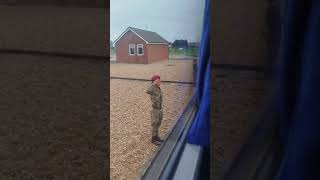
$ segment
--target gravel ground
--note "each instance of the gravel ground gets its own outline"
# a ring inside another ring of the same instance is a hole
[[[137,78],[150,79],[153,74],[158,74],[160,75],[162,80],[181,81],[185,81],[192,82],[193,80],[192,76],[193,68],[192,63],[193,65],[193,61],[189,60],[171,60],[169,61],[162,61],[149,64],[137,64],[115,63],[111,63],[110,66],[110,76],[123,77]]]
[[[144,164],[155,150],[156,146],[150,143],[150,138],[151,134],[150,127],[151,127],[150,116],[151,104],[149,96],[145,92],[150,84],[149,82],[126,80],[121,80],[111,79],[110,84],[111,92],[110,96],[111,100],[111,120],[110,129],[111,127],[110,161],[111,179],[116,180],[127,180],[136,178]],[[173,125],[175,121],[185,107],[191,96],[193,87],[185,84],[175,84],[163,83],[162,88],[164,95],[164,118],[160,130],[160,137],[164,137]],[[176,76],[185,78],[186,81],[188,76],[184,69],[188,69],[188,64],[179,63],[175,62],[178,66],[161,66],[161,63],[146,65],[122,64],[111,64],[111,75],[117,75],[123,77],[130,77],[135,76],[141,78],[149,77],[152,73],[157,72],[169,80],[173,79],[178,80]],[[166,70],[165,67],[175,67],[175,69]],[[117,71],[121,71],[126,73],[117,73]],[[125,68],[131,71],[124,71]],[[180,69],[176,67],[182,67]]]

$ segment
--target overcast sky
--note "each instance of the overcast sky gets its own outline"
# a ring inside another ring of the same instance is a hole
[[[110,39],[113,41],[129,26],[153,31],[158,33],[167,40],[171,42],[177,39],[186,39],[189,41],[196,42],[200,41],[205,1],[206,0],[110,0],[110,20],[111,18],[110,27]]]

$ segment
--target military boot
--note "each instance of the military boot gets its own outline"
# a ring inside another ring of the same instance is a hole
[[[158,136],[156,136],[155,139],[160,142],[165,142]]]
[[[155,137],[152,137],[151,142],[156,145],[158,146],[161,145],[161,141],[158,140],[157,136],[153,136]]]

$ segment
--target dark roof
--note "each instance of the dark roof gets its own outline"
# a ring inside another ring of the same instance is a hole
[[[168,41],[166,40],[157,33],[155,32],[154,32],[140,29],[136,28],[130,27],[128,28],[130,29],[140,36],[142,37],[140,38],[142,38],[149,43],[168,43]]]

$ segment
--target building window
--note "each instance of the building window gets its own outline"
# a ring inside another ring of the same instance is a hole
[[[133,44],[129,44],[129,55],[135,55],[135,45]]]
[[[138,44],[137,47],[137,54],[140,55],[144,55],[143,46],[143,44]]]

